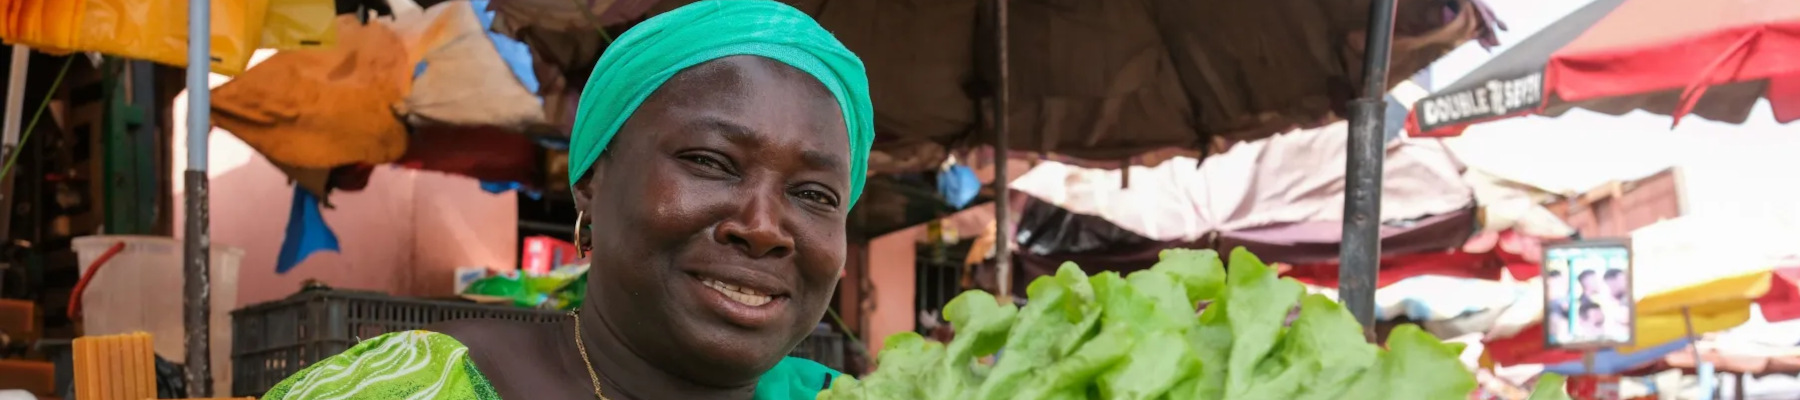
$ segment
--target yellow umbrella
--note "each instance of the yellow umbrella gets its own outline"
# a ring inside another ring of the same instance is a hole
[[[1766,221],[1735,219],[1684,217],[1657,223],[1632,232],[1634,274],[1633,285],[1637,295],[1635,335],[1637,347],[1653,346],[1688,336],[1687,319],[1691,316],[1694,335],[1733,328],[1748,321],[1754,301],[1768,293],[1775,277],[1773,272],[1789,249],[1787,243],[1800,242],[1800,230]],[[1620,351],[1633,351],[1637,348],[1625,348]]]
[[[1690,316],[1695,335],[1720,331],[1738,326],[1749,320],[1753,302],[1768,292],[1773,278],[1772,269],[1740,274],[1646,296],[1637,302],[1635,334],[1637,346],[1618,349],[1622,352],[1630,352],[1683,338],[1688,335],[1688,320]]]

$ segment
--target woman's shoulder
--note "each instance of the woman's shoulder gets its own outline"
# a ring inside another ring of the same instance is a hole
[[[362,341],[340,354],[325,359],[311,365],[271,388],[262,398],[266,400],[301,400],[319,398],[358,399],[380,399],[403,398],[495,400],[499,398],[485,378],[474,367],[468,356],[468,347],[447,334],[419,330],[393,333]]]
[[[818,393],[829,387],[830,383],[842,373],[812,360],[793,357],[786,357],[760,379],[754,396],[755,400],[815,399]]]

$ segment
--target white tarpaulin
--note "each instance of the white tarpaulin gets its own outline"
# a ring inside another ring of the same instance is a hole
[[[1155,240],[1194,240],[1211,232],[1230,231],[1296,222],[1333,221],[1342,220],[1347,138],[1345,122],[1316,129],[1295,131],[1255,142],[1242,143],[1196,167],[1194,158],[1178,158],[1154,167],[1130,167],[1128,183],[1122,170],[1086,169],[1053,162],[1042,164],[1013,182],[1013,188],[1073,212],[1099,216],[1122,227]],[[1388,144],[1383,189],[1382,220],[1403,220],[1447,213],[1470,206],[1474,197],[1461,176],[1461,164],[1435,140],[1400,140]]]
[[[1486,311],[1504,309],[1518,303],[1528,296],[1541,295],[1541,290],[1536,290],[1525,282],[1506,282],[1490,280],[1427,275],[1414,277],[1380,288],[1376,292],[1377,317],[1382,320],[1390,320],[1402,317],[1420,322],[1445,321]],[[1307,291],[1336,298],[1337,294],[1335,289],[1307,285]]]

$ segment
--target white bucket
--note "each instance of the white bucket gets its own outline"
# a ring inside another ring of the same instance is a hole
[[[85,276],[90,265],[116,243],[124,242],[125,248],[109,260],[88,284],[82,295],[84,335],[101,335],[144,332],[152,334],[156,354],[175,363],[186,363],[183,301],[184,284],[182,255],[184,243],[169,236],[81,236],[72,240],[72,248],[77,252],[81,273]],[[230,314],[237,304],[238,269],[243,253],[241,249],[215,243],[212,247],[210,274],[211,297],[210,336],[214,393],[230,393],[232,330]]]

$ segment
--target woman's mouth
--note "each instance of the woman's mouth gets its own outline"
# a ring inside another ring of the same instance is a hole
[[[737,281],[692,274],[692,292],[704,307],[731,324],[739,327],[759,329],[774,326],[785,321],[789,297],[784,293],[771,289],[767,286],[758,286],[752,287],[750,282]]]
[[[727,298],[737,303],[752,307],[757,307],[768,304],[774,300],[773,296],[764,293],[751,288],[734,285],[710,278],[702,278],[701,283],[705,286],[723,295]]]

